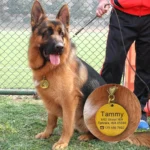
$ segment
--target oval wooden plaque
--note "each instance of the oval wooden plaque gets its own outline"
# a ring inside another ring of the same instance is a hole
[[[123,140],[129,136],[134,133],[137,128],[141,118],[141,107],[139,101],[135,95],[135,94],[125,87],[117,84],[106,84],[94,90],[89,96],[86,101],[84,108],[84,120],[87,127],[92,134],[99,139],[105,141],[110,142],[114,142]],[[104,134],[99,131],[96,125],[95,119],[97,111],[103,106],[106,104],[108,104],[108,94],[107,90],[113,86],[119,87],[118,88],[114,95],[115,95],[115,103],[121,105],[126,111],[128,115],[128,125],[125,130],[121,134],[114,136],[109,136]]]

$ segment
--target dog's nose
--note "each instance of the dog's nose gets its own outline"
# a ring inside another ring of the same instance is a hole
[[[62,43],[57,43],[55,46],[55,50],[58,52],[62,52],[63,48],[64,48],[64,44]]]

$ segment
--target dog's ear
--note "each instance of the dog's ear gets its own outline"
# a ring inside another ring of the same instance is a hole
[[[44,11],[40,3],[36,0],[35,1],[33,4],[31,14],[31,24],[32,28],[36,27],[36,25],[40,24],[42,21],[46,16]]]
[[[57,15],[56,18],[60,20],[65,26],[68,31],[69,29],[70,15],[68,5],[66,4],[62,6]]]

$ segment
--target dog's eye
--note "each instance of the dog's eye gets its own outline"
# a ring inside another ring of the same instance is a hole
[[[51,35],[53,34],[53,32],[52,28],[50,28],[46,30],[42,33],[42,37],[46,37],[46,38]]]
[[[48,32],[46,31],[45,30],[42,34],[42,36],[43,38],[48,36]]]
[[[63,34],[62,30],[59,30],[58,32],[60,36],[64,37],[64,32]]]
[[[51,35],[53,34],[53,29],[51,28],[48,29],[48,34]]]

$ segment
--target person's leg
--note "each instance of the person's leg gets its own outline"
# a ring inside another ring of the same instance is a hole
[[[125,59],[126,58],[122,42],[121,38],[120,31],[117,18],[115,13],[113,10],[110,20],[110,28],[109,32],[108,37],[106,52],[106,56],[105,61],[103,67],[101,71],[101,74],[104,79],[107,83],[115,83],[120,84],[121,79],[123,70],[124,69]],[[139,31],[141,30],[141,22],[139,18],[144,18],[142,17],[134,16],[122,13],[123,12],[117,11],[119,18],[124,43],[126,51],[128,52],[128,50],[133,41],[137,39]],[[142,89],[138,90],[139,86],[137,86],[137,85],[139,81],[136,76],[135,87],[135,93],[139,99],[142,107],[145,103],[145,98],[140,98],[140,92],[138,92]],[[141,119],[146,121],[146,116],[144,112],[142,112],[142,117]],[[142,122],[142,128],[147,128],[148,126],[147,122],[144,122],[144,127]],[[150,68],[149,64],[148,62],[147,67],[149,67]],[[139,125],[140,127],[141,123],[141,121]],[[149,30],[150,33],[150,31],[150,29],[146,29]],[[137,68],[137,70],[141,70],[139,69]],[[150,36],[150,34],[149,33],[149,38]],[[140,50],[143,50],[143,46],[142,49]],[[144,58],[143,62],[145,60]]]
[[[136,31],[137,25],[134,21],[136,21],[137,18],[131,15],[126,14],[117,10],[117,11],[118,19],[115,12],[115,10],[113,10],[111,14],[109,30],[107,42],[106,51],[106,55],[102,70],[101,69],[101,74],[104,79],[107,83],[115,83],[120,84],[122,75],[124,68],[125,61],[126,57],[126,53],[127,53],[131,45],[136,38],[137,34],[137,29]],[[122,40],[121,33],[122,32],[124,44],[125,46],[125,50],[124,48]],[[120,24],[121,28],[121,32],[120,31],[119,22],[118,24],[118,20],[119,19]]]
[[[148,100],[148,95],[150,91],[149,92],[150,84],[150,16],[145,16],[140,18],[141,25],[139,28],[138,38],[137,39],[135,43],[136,55],[136,71],[137,75],[135,77],[134,88],[134,92],[138,98],[140,102],[142,109],[143,110],[146,104],[146,103]],[[145,121],[147,120],[146,113],[143,111],[142,112],[142,117],[141,119]]]

